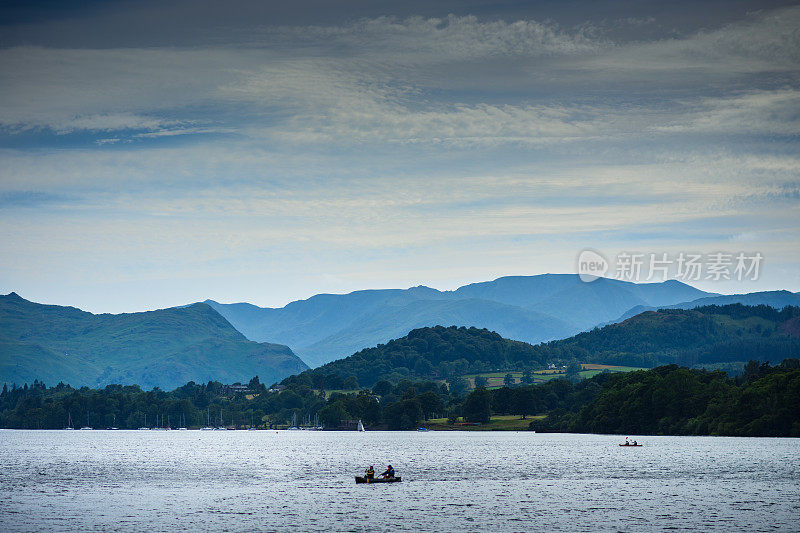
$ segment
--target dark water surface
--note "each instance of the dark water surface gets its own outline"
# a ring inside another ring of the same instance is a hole
[[[0,440],[0,531],[172,531],[176,530],[275,531],[733,531],[800,531],[800,439],[758,439],[687,437],[635,437],[646,445],[641,448],[619,448],[620,438],[611,436],[515,433],[431,432],[140,431],[2,431]],[[390,461],[404,481],[396,484],[356,485],[353,478],[371,464],[380,472]]]

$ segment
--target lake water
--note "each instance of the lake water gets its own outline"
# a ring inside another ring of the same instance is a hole
[[[176,530],[275,531],[643,531],[678,530],[717,531],[800,531],[800,439],[755,439],[692,437],[635,437],[644,448],[619,448],[620,436],[512,433],[432,432],[119,431],[4,431],[0,431],[0,529],[7,531],[172,531]],[[397,484],[355,485],[354,477],[372,463],[379,473],[390,461],[404,481]]]

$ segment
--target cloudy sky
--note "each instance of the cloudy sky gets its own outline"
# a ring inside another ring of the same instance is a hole
[[[298,0],[293,2],[105,1],[5,2],[0,19],[0,292],[101,312],[138,311],[209,299],[277,306],[318,293],[424,284],[442,289],[501,276],[576,271],[576,255],[588,246],[612,258],[621,252],[666,253],[760,252],[765,257],[759,280],[692,283],[704,289],[730,293],[783,288],[800,292],[800,7],[796,2],[472,1],[415,2]]]

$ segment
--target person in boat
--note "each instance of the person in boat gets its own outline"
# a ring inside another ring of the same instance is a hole
[[[366,471],[366,478],[371,480],[374,479],[375,472],[373,466],[371,465]]]
[[[635,439],[633,442],[634,447],[635,446],[637,445],[637,441]]]
[[[393,467],[390,465],[388,465],[387,470],[383,473],[380,475],[384,478],[393,478],[395,477],[395,473]]]
[[[625,440],[625,445],[630,445],[629,439],[627,436]]]

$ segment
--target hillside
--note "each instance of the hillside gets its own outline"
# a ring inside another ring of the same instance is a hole
[[[536,346],[540,358],[547,360],[574,360],[598,363],[649,367],[675,363],[687,366],[734,362],[745,362],[751,359],[778,362],[785,358],[796,358],[800,353],[800,338],[795,331],[800,311],[799,307],[787,307],[781,311],[769,306],[745,306],[738,303],[724,306],[708,306],[691,309],[661,309],[657,311],[647,311],[621,322],[578,334],[573,337]]]
[[[290,346],[312,367],[344,357],[359,350],[403,335],[411,329],[441,325],[471,326],[490,329],[505,337],[531,343],[536,343],[565,337],[614,319],[631,307],[668,305],[708,295],[702,291],[676,281],[660,283],[638,284],[602,278],[586,284],[573,274],[547,274],[535,276],[512,276],[464,286],[454,291],[443,291],[421,286],[408,289],[366,290],[341,295],[323,294],[289,304],[282,308],[261,308],[247,303],[224,304],[206,301],[251,340],[276,342]]]
[[[140,313],[95,315],[75,308],[33,303],[13,293],[0,297],[0,382],[20,384],[38,379],[50,383],[62,381],[75,385],[100,386],[111,383],[138,384],[144,387],[172,388],[190,381],[222,380],[228,382],[247,380],[256,375],[268,383],[308,368],[287,346],[250,342],[216,311],[204,304]]]
[[[403,337],[358,352],[344,359],[335,361],[320,367],[286,379],[284,383],[306,383],[312,386],[331,389],[342,388],[345,379],[354,376],[361,387],[369,387],[381,379],[396,381],[403,378],[424,379],[464,374],[470,371],[484,371],[515,366],[518,362],[527,365],[540,365],[544,362],[531,344],[505,339],[498,334],[485,329],[435,326],[413,330]]]
[[[691,309],[711,305],[728,305],[737,303],[750,306],[765,305],[778,309],[788,306],[800,307],[800,294],[784,290],[778,291],[766,291],[742,294],[709,296],[671,305],[651,306],[635,306],[624,313],[613,322],[618,322],[647,311],[652,311],[659,308],[666,309]]]

